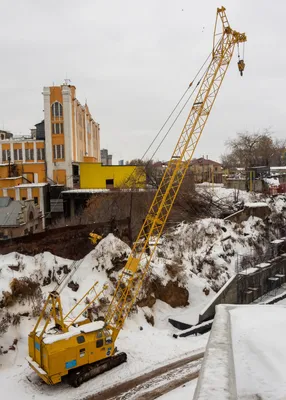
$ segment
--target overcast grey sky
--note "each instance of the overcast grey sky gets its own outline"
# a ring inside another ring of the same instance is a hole
[[[15,133],[27,134],[32,126],[43,118],[42,86],[60,85],[67,76],[77,88],[77,97],[83,104],[86,98],[92,115],[101,124],[101,147],[107,147],[114,156],[115,161],[140,157],[211,50],[213,29],[217,7],[222,5],[212,0],[192,1],[188,0],[8,0],[0,0],[0,41],[1,47],[0,76],[0,126]],[[243,78],[238,74],[236,52],[232,61],[196,152],[195,156],[207,155],[217,161],[224,150],[225,140],[235,136],[236,132],[246,130],[253,131],[270,127],[277,137],[285,137],[285,48],[286,27],[285,20],[286,3],[282,0],[223,0],[232,29],[247,33],[248,39],[245,50],[246,71]],[[155,158],[160,159],[169,159],[184,122],[180,120]]]

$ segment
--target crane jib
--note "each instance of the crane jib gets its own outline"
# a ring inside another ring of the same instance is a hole
[[[183,181],[196,148],[227,70],[232,57],[235,45],[246,40],[246,35],[230,29],[224,6],[217,10],[212,58],[199,87],[198,93],[186,121],[172,156],[169,162],[139,234],[134,244],[130,255],[119,281],[105,319],[106,324],[114,328],[115,336],[119,333],[123,323],[136,299],[145,277],[149,270],[153,255],[178,192]],[[220,19],[222,27],[219,33],[218,28],[218,19]],[[150,239],[154,243],[150,247]]]

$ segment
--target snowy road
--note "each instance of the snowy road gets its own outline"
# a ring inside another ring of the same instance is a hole
[[[126,400],[137,399],[152,400],[162,395],[171,391],[187,382],[197,378],[201,365],[204,352],[200,352],[190,356],[156,369],[150,372],[136,378],[115,386],[109,389],[103,391],[92,396],[88,396],[85,400]]]

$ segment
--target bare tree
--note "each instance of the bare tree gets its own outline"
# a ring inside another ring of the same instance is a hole
[[[248,168],[258,166],[279,166],[285,164],[285,160],[282,156],[286,148],[286,140],[273,139],[272,134],[269,130],[265,129],[262,133],[258,132],[252,133],[246,132],[238,133],[236,139],[229,140],[225,143],[230,151],[222,156],[222,162],[225,167],[241,167]]]
[[[164,172],[165,164],[164,162],[150,160],[144,161],[140,159],[134,159],[126,163],[129,165],[142,166],[146,177],[146,183],[147,187],[156,188],[158,188],[160,184]],[[137,180],[138,178],[141,175],[137,175]],[[133,184],[134,186],[134,181]]]
[[[127,190],[118,190],[107,193],[94,195],[88,200],[87,205],[83,213],[83,218],[92,222],[108,222],[110,225],[110,230],[114,233],[118,232],[117,221],[120,220],[126,219],[128,227],[124,235],[131,244],[138,232],[147,213],[149,207],[154,195],[154,191],[141,191],[133,189]]]

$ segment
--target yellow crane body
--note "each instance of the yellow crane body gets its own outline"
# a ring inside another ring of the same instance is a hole
[[[59,333],[45,335],[41,340],[38,336],[29,336],[29,355],[28,360],[30,365],[39,376],[48,384],[55,384],[59,382],[72,371],[74,373],[69,376],[69,383],[74,386],[78,386],[82,383],[80,374],[78,377],[77,371],[85,366],[89,366],[91,371],[85,371],[97,375],[99,368],[101,373],[105,370],[110,369],[110,365],[117,366],[126,360],[126,353],[121,353],[115,354],[114,344],[111,332],[106,329],[103,321],[97,321],[84,324],[68,332],[59,334]],[[99,363],[101,360],[105,360],[109,359],[108,365]]]
[[[230,26],[225,11],[225,7],[220,7],[217,11],[213,40],[213,48],[210,62],[202,79],[195,99],[177,143],[141,229],[133,246],[128,260],[119,277],[115,291],[110,303],[103,322],[92,323],[89,318],[81,321],[79,317],[88,311],[89,304],[85,306],[76,317],[71,317],[77,304],[64,317],[58,291],[50,293],[35,328],[29,335],[29,364],[47,384],[54,384],[60,382],[65,376],[69,377],[69,381],[73,386],[77,386],[83,382],[126,361],[126,353],[117,353],[115,345],[116,339],[129,313],[137,298],[143,282],[150,270],[152,258],[170,212],[213,106],[232,57],[235,46],[246,41],[246,35],[233,30]],[[52,318],[55,324],[51,331],[48,326]],[[96,243],[100,238],[96,235],[90,238]],[[240,63],[238,71],[243,72],[244,64]],[[93,297],[93,302],[99,298],[102,291]],[[90,290],[96,287],[96,282]],[[83,298],[78,303],[82,303]]]

